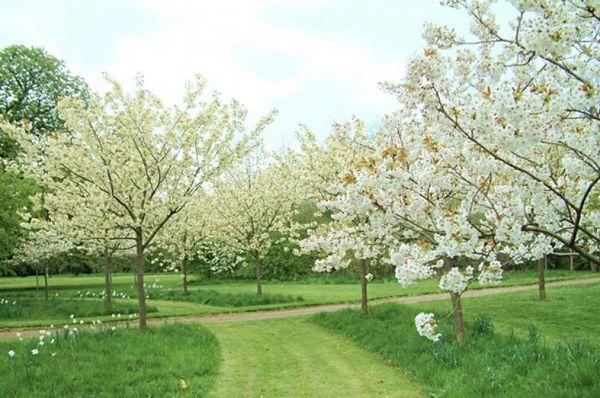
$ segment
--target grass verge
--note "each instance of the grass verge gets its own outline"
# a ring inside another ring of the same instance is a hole
[[[423,303],[416,305],[385,304],[371,307],[369,317],[363,317],[358,311],[350,310],[316,315],[312,321],[328,330],[343,335],[366,349],[378,354],[388,362],[406,371],[433,397],[593,397],[600,396],[600,380],[597,375],[600,364],[600,353],[597,345],[600,326],[595,320],[597,315],[581,316],[584,311],[580,299],[599,289],[598,285],[551,289],[549,293],[557,299],[539,305],[546,308],[541,316],[536,316],[536,307],[530,302],[523,302],[524,293],[498,295],[493,297],[465,299],[465,312],[469,337],[467,345],[461,348],[454,342],[450,319],[445,319],[448,307],[439,303]],[[435,310],[443,337],[439,343],[432,343],[416,334],[413,317],[419,312]],[[559,330],[566,326],[580,325],[587,327],[587,334],[574,333],[568,339]],[[593,301],[586,301],[587,313],[593,312]],[[552,337],[545,339],[540,333],[537,324]],[[494,332],[493,321],[498,322],[500,333]],[[512,328],[520,333],[511,333]]]
[[[61,335],[49,335],[44,340],[45,344],[40,346],[38,340],[0,342],[0,375],[0,389],[3,397],[169,397],[177,396],[204,397],[213,386],[220,362],[220,349],[214,335],[205,328],[197,325],[175,325],[150,329],[145,335],[136,330],[109,330],[71,334],[68,338]],[[12,358],[6,354],[12,349],[16,354]],[[33,348],[39,351],[37,355],[32,355]]]
[[[254,293],[240,293],[236,294],[226,293],[221,293],[215,290],[199,289],[190,290],[186,293],[179,291],[171,290],[163,291],[151,298],[164,300],[187,301],[209,305],[225,307],[236,307],[253,306],[275,304],[301,302],[305,300],[300,296],[294,296],[279,294],[266,294],[259,296]]]
[[[34,320],[62,319],[67,320],[71,314],[75,314],[79,318],[84,318],[98,316],[109,315],[119,313],[124,315],[137,313],[139,307],[133,302],[127,302],[113,301],[113,312],[107,312],[103,301],[94,299],[60,299],[50,298],[48,301],[41,298],[20,297],[9,300],[7,304],[0,305],[0,322],[5,319]],[[148,306],[148,312],[156,312],[157,308],[153,306]]]

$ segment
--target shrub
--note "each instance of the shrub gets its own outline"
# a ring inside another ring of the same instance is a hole
[[[469,331],[472,338],[477,338],[481,336],[491,336],[494,334],[495,328],[494,324],[491,318],[485,315],[480,314],[476,316],[471,325]]]

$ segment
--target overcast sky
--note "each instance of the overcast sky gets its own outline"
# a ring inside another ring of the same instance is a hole
[[[266,132],[267,146],[273,149],[294,145],[294,134],[299,123],[304,123],[321,137],[327,134],[333,122],[346,120],[355,115],[373,125],[381,114],[394,109],[395,99],[379,91],[377,83],[385,80],[398,81],[409,58],[423,47],[421,33],[424,22],[431,21],[461,27],[467,27],[465,19],[454,11],[440,6],[437,0],[167,0],[1,0],[0,5],[0,47],[12,44],[43,46],[52,54],[64,59],[72,71],[83,76],[94,89],[103,89],[101,73],[105,71],[125,83],[131,83],[136,72],[141,72],[150,88],[167,102],[177,101],[184,89],[185,81],[197,73],[204,75],[211,89],[220,91],[224,96],[237,98],[249,109],[251,121],[273,108],[280,110],[277,120]]]

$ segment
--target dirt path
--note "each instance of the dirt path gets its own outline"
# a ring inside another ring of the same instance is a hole
[[[149,319],[148,324],[153,325],[161,325],[169,323],[201,323],[205,324],[238,322],[284,318],[315,314],[321,312],[333,312],[348,308],[359,308],[359,303],[338,303],[277,310],[259,311],[239,313],[226,313],[206,315],[198,315]],[[369,304],[394,303],[414,303],[448,299],[448,293],[430,294],[369,300]],[[477,297],[524,291],[537,289],[537,285],[522,285],[518,286],[500,287],[472,290],[463,293],[463,297]],[[21,332],[23,337],[34,336],[41,327],[34,328],[13,328],[0,330],[0,339],[14,339],[16,332]],[[552,282],[547,282],[546,287],[585,285],[600,282],[599,277]]]
[[[307,315],[323,312],[334,312],[342,309],[351,308],[360,308],[360,303],[341,303],[337,304],[330,304],[302,307],[289,309],[235,313],[227,313],[197,316],[190,316],[171,318],[167,318],[168,322],[175,321],[185,323],[202,323],[206,324],[247,321],[284,318]],[[449,295],[445,293],[430,294],[387,298],[370,300],[368,304],[395,303],[414,303],[449,299]],[[477,297],[516,292],[538,289],[537,285],[520,285],[522,286],[498,287],[474,290],[470,290],[463,293],[462,297]],[[546,283],[546,287],[585,285],[600,282],[600,278],[587,278],[574,280],[552,282]],[[150,323],[159,324],[164,323],[165,319],[148,320]]]

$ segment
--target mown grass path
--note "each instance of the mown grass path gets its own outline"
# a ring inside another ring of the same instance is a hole
[[[236,397],[263,398],[308,397],[332,398],[337,397],[422,397],[421,391],[398,369],[388,365],[377,356],[360,348],[350,341],[330,333],[303,318],[285,319],[209,325],[209,329],[214,332],[221,345],[223,360],[217,383],[210,397],[215,398]]]

